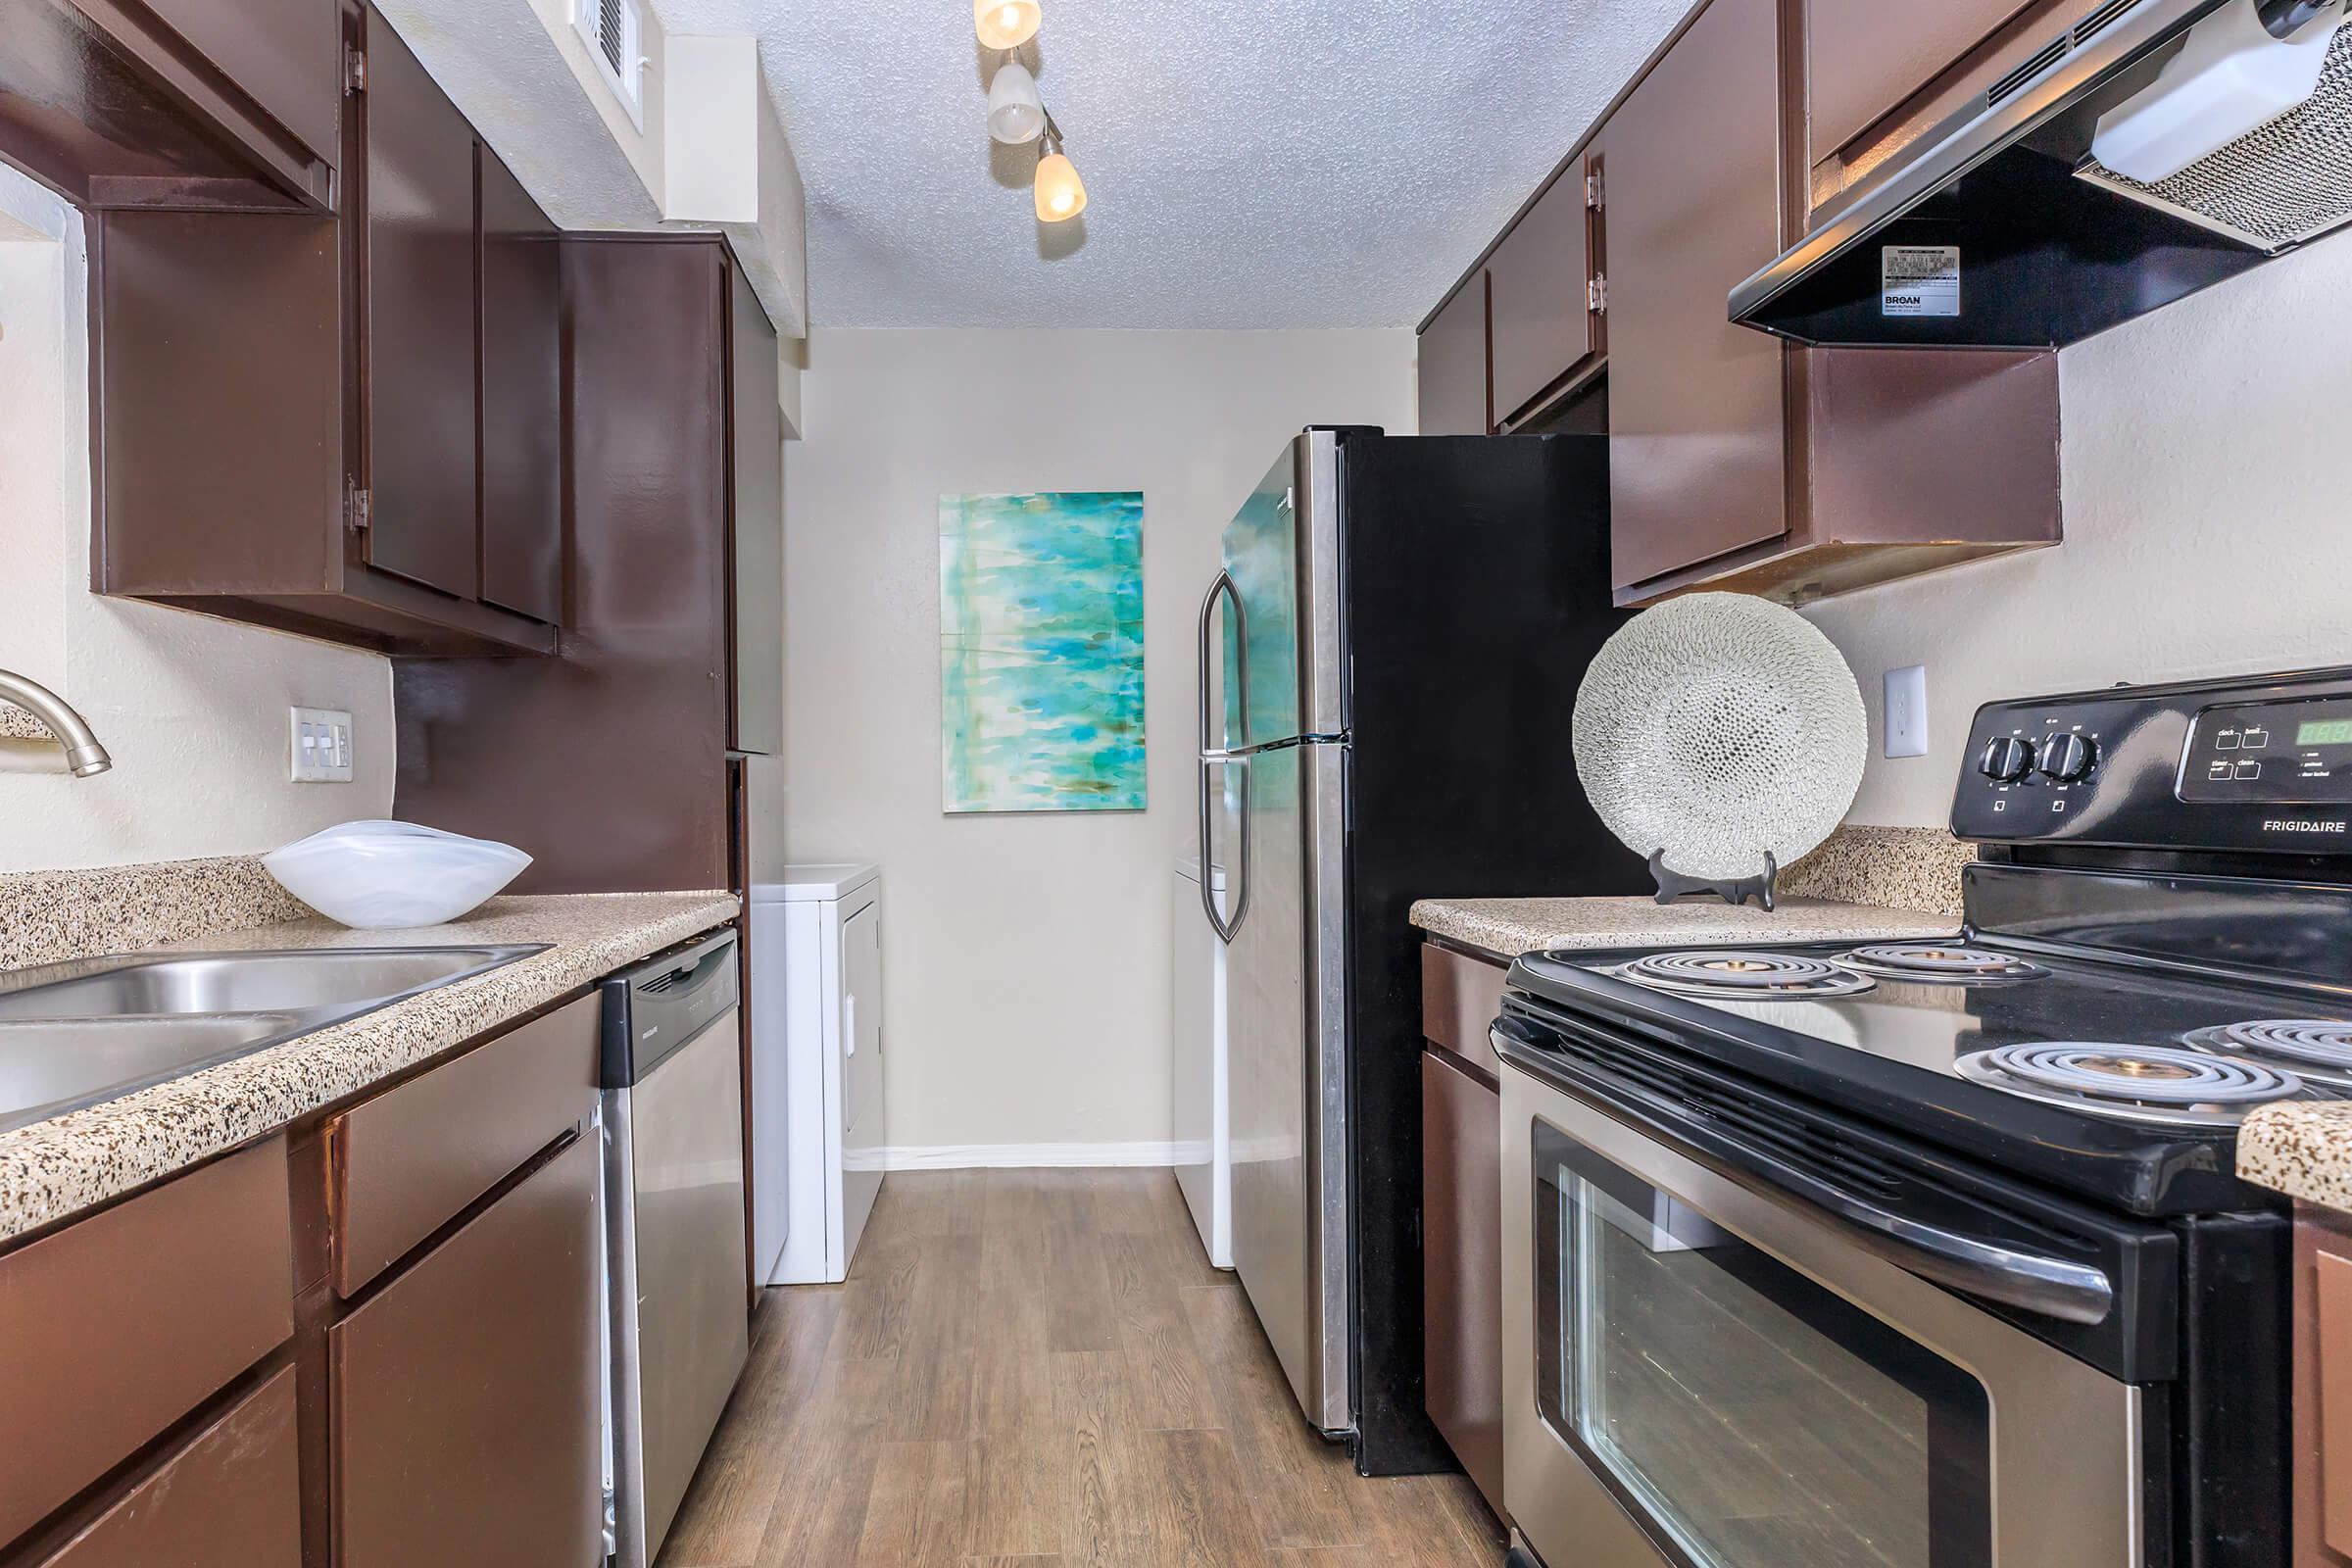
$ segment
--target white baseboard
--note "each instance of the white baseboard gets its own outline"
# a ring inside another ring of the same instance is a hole
[[[877,1152],[885,1171],[994,1168],[1156,1167],[1176,1164],[1177,1146],[1169,1142],[1140,1142],[1136,1143],[919,1146],[888,1146]]]

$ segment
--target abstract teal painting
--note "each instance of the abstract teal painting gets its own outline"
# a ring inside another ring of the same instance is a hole
[[[942,719],[945,809],[952,813],[1143,809],[1147,807],[1142,538],[1143,496],[1132,491],[943,496],[940,503]]]

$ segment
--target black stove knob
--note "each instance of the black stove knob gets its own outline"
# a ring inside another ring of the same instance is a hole
[[[2036,764],[2043,775],[2055,781],[2065,783],[2079,782],[2090,773],[2097,760],[2096,744],[2076,732],[2052,734],[2042,743]]]
[[[2003,736],[1994,738],[1986,748],[1979,763],[1979,771],[1989,779],[2002,784],[2013,783],[2023,778],[2033,765],[2034,759],[2033,748],[2026,742],[2016,737]]]

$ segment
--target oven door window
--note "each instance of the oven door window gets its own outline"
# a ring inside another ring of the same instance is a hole
[[[1661,1545],[1696,1568],[1989,1568],[1990,1552],[1989,1396],[1977,1379],[1691,1209],[1540,1122],[1535,1123],[1538,1400],[1545,1420],[1605,1481]]]

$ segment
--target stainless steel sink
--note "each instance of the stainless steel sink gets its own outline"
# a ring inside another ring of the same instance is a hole
[[[282,1042],[541,952],[545,946],[488,946],[261,951],[247,953],[132,955],[39,967],[0,977],[0,1132],[95,1102]]]
[[[490,969],[541,949],[486,946],[458,948],[351,949],[129,956],[26,970],[5,977],[11,988],[0,992],[0,1018],[74,1018],[333,1009],[386,1003]]]
[[[245,1014],[207,1017],[80,1019],[0,1024],[0,1130],[24,1125],[258,1050],[264,1045],[301,1032],[303,1025],[290,1014]]]

